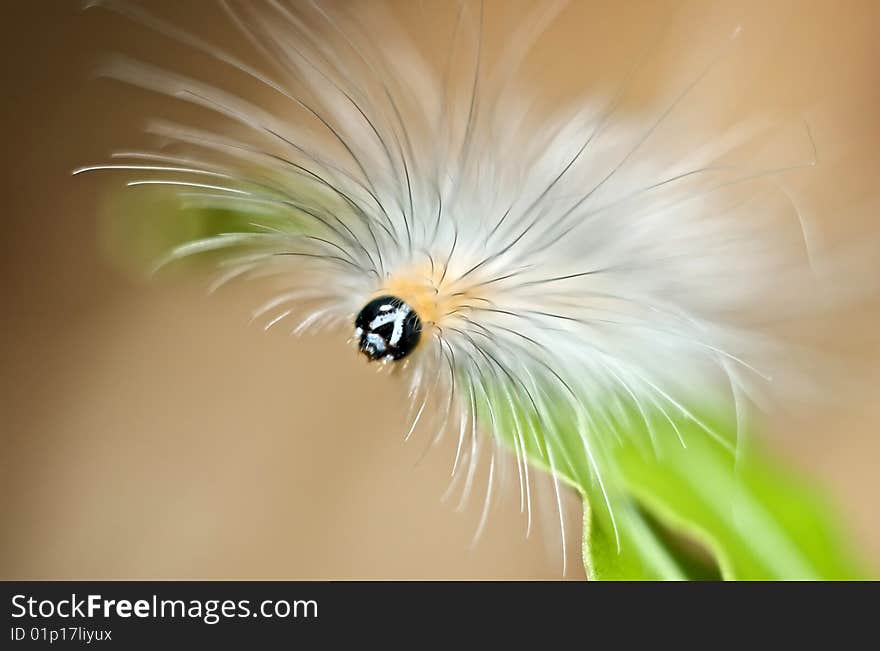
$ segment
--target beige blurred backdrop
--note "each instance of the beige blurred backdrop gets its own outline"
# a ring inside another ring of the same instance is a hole
[[[95,64],[112,51],[148,56],[157,45],[143,30],[100,12],[80,13],[78,1],[43,0],[4,6],[2,57],[4,151],[0,314],[0,579],[123,578],[381,579],[438,578],[556,579],[561,577],[560,545],[551,526],[527,539],[514,488],[495,505],[481,541],[471,546],[482,506],[482,492],[461,512],[440,499],[448,485],[454,441],[443,442],[420,462],[428,434],[404,444],[405,388],[372,372],[335,333],[299,339],[247,324],[256,299],[247,283],[207,296],[207,278],[139,283],[101,257],[95,221],[112,180],[70,177],[70,171],[126,144],[163,100],[91,77]],[[842,222],[875,234],[880,142],[880,2],[848,0],[841,2],[716,3],[719,22],[743,15],[751,28],[746,70],[759,71],[752,106],[788,104],[807,106],[819,150],[836,163],[801,190],[834,229]],[[767,429],[770,444],[832,495],[866,557],[880,560],[878,369],[875,350],[842,347],[860,369],[859,387],[804,417],[776,415]],[[547,89],[572,87],[580,64],[575,47],[599,47],[579,39],[580,26],[590,24],[609,43],[625,49],[679,3],[596,3],[576,0],[537,59]],[[568,578],[582,578],[578,555],[579,506],[568,496]],[[860,308],[839,325],[842,340],[857,341],[877,320]],[[178,3],[206,30],[222,18],[207,0]],[[495,2],[488,15],[509,21],[520,5]],[[697,4],[693,30],[706,12]]]

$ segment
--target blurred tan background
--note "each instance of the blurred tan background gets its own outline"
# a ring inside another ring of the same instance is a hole
[[[112,179],[70,177],[74,167],[104,160],[112,149],[131,143],[141,124],[167,101],[90,77],[96,63],[111,51],[150,56],[158,46],[145,31],[102,12],[80,13],[78,1],[46,0],[5,5],[2,36],[4,160],[0,314],[0,578],[312,578],[560,578],[560,550],[552,529],[528,538],[513,489],[493,510],[485,534],[471,550],[483,495],[461,513],[440,499],[448,484],[454,442],[444,442],[417,465],[428,435],[404,445],[404,387],[376,377],[334,333],[300,339],[247,324],[256,300],[246,283],[207,297],[207,281],[138,283],[105,261],[99,250],[96,219]],[[880,142],[880,2],[850,0],[842,2],[723,3],[711,13],[696,3],[691,27],[709,13],[722,24],[745,17],[748,53],[742,70],[755,72],[753,107],[803,104],[821,152],[835,162],[801,190],[834,231],[841,223],[875,233]],[[859,387],[802,418],[783,413],[772,420],[767,440],[833,495],[865,556],[880,560],[879,457],[880,452],[877,350],[845,349],[860,366]],[[579,38],[580,25],[591,25],[607,47],[629,48],[677,3],[596,3],[576,0],[536,60],[548,89],[571,86],[581,62],[572,47],[600,48]],[[580,578],[578,505],[569,499],[568,578]],[[844,344],[870,329],[875,315],[860,308],[839,325]],[[176,8],[197,18],[205,30],[222,18],[207,0],[193,0]],[[517,5],[493,4],[488,15],[509,21]]]

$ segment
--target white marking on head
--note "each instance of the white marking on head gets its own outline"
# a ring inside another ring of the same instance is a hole
[[[370,330],[374,330],[388,323],[393,322],[393,330],[388,342],[392,346],[396,346],[402,337],[403,333],[403,324],[411,309],[408,305],[402,304],[395,308],[389,305],[383,305],[379,309],[385,313],[374,318],[369,324]]]

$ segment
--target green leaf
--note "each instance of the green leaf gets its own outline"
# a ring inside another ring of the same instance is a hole
[[[558,477],[575,488],[584,499],[583,561],[589,578],[605,580],[670,580],[712,578],[735,580],[834,580],[857,579],[865,576],[840,532],[834,516],[817,491],[753,445],[734,453],[730,441],[736,429],[732,418],[711,420],[703,413],[694,418],[684,414],[643,412],[625,403],[626,416],[617,423],[629,430],[605,448],[598,469],[606,474],[604,492],[583,453],[584,437],[563,405],[553,410],[553,426],[540,430],[538,417],[499,408],[500,402],[492,400],[496,418],[500,420],[508,443],[516,446],[516,432],[531,424],[540,435],[538,443],[523,446],[530,461],[545,469],[555,468]]]
[[[686,533],[703,544],[714,556],[724,578],[746,580],[819,579],[857,579],[861,575],[829,509],[819,495],[776,461],[752,449],[738,460],[726,450],[691,427],[686,447],[667,445],[661,450],[659,459],[650,459],[630,446],[620,446],[616,455],[624,483],[634,500],[669,528]]]

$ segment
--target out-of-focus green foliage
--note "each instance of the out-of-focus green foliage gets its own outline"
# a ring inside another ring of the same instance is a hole
[[[265,206],[258,212],[249,212],[243,209],[212,207],[195,202],[187,202],[166,188],[141,188],[111,195],[104,208],[99,223],[99,243],[106,258],[115,266],[136,277],[149,274],[161,260],[177,247],[212,236],[228,233],[266,233],[267,227],[282,230],[300,230],[301,224],[294,211],[287,208],[274,215],[267,212]],[[218,254],[204,253],[190,258],[183,258],[175,264],[175,268],[182,270],[216,260]]]

